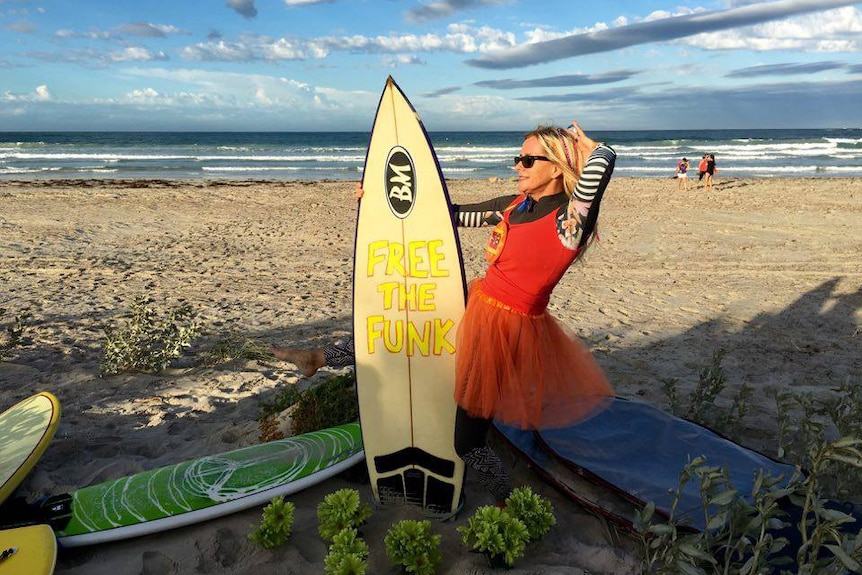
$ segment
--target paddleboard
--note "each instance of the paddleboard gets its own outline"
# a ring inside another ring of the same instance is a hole
[[[265,503],[279,495],[289,495],[325,480],[359,463],[364,458],[359,423],[352,423],[167,466],[82,488],[69,494],[53,496],[39,503],[38,508],[29,510],[30,517],[11,518],[15,525],[28,520],[52,524],[61,547],[76,547],[130,538],[175,528],[219,517]]]
[[[390,76],[380,100],[370,140],[362,180],[364,192],[359,207],[355,248],[353,320],[356,354],[356,377],[364,446],[374,499],[381,505],[405,503],[423,507],[429,515],[453,513],[459,503],[464,473],[463,462],[454,451],[454,424],[455,334],[464,309],[466,289],[459,243],[452,217],[448,192],[429,138],[414,108]]]
[[[699,532],[705,529],[700,487],[697,481],[688,482],[681,493],[676,494],[680,474],[691,459],[704,455],[707,465],[726,468],[730,482],[743,497],[752,492],[757,470],[763,470],[785,482],[793,476],[796,467],[775,460],[738,444],[708,428],[637,401],[615,398],[609,406],[588,420],[572,426],[535,432],[524,431],[497,423],[496,428],[509,443],[539,471],[539,475],[564,490],[576,481],[590,483],[599,497],[591,497],[586,490],[574,490],[574,500],[628,530],[632,530],[632,513],[621,513],[627,503],[632,510],[641,509],[649,502],[655,503],[657,515],[668,518],[673,510],[675,520]]]
[[[0,414],[0,503],[6,500],[15,490],[30,472],[46,449],[58,427],[61,414],[59,402],[53,395],[47,392],[41,392],[22,401]]]
[[[47,524],[30,526],[0,531],[0,575],[51,575],[54,571],[57,553],[57,543],[52,529]]]

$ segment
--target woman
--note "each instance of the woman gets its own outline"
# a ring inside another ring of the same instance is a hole
[[[718,172],[716,165],[715,158],[714,154],[709,154],[707,158],[706,175],[705,183],[704,185],[706,189],[712,189],[714,182],[714,175]]]
[[[678,191],[681,189],[688,190],[688,177],[687,173],[690,167],[690,164],[686,157],[683,157],[681,161],[677,163],[676,175],[678,182]]]
[[[584,253],[596,231],[599,200],[612,175],[616,154],[610,147],[591,141],[575,123],[567,129],[542,126],[526,135],[514,163],[519,193],[475,204],[454,206],[457,224],[468,227],[495,226],[485,251],[489,265],[485,277],[473,282],[457,337],[455,400],[457,404],[454,449],[501,505],[511,490],[507,472],[487,442],[487,432],[495,419],[505,424],[528,429],[567,426],[591,415],[613,396],[613,390],[584,345],[567,333],[546,310],[552,291],[570,265]],[[319,350],[273,350],[278,358],[294,362],[307,374],[326,364],[351,365],[353,341]]]

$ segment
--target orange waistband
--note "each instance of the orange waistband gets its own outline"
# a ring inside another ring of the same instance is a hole
[[[472,289],[475,291],[475,297],[477,297],[483,302],[496,308],[515,314],[535,319],[541,317],[545,314],[532,314],[522,311],[502,302],[487,294],[482,289],[482,281],[480,280],[475,282]]]

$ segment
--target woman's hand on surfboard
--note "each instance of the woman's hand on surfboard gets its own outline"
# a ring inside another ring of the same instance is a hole
[[[362,182],[360,181],[356,183],[355,193],[355,197],[357,201],[361,200],[362,197],[364,193],[364,190],[362,186]]]

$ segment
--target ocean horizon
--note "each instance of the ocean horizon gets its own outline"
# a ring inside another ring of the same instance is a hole
[[[0,132],[0,180],[89,179],[208,179],[317,181],[322,180],[358,180],[362,173],[369,134],[365,132]],[[720,177],[862,177],[862,128],[840,129],[759,129],[594,131],[589,135],[614,147],[618,154],[615,176],[673,177],[677,162],[684,157],[690,161],[694,172],[703,153],[714,153]],[[429,132],[443,174],[447,179],[511,177],[512,158],[518,154],[523,132]]]

